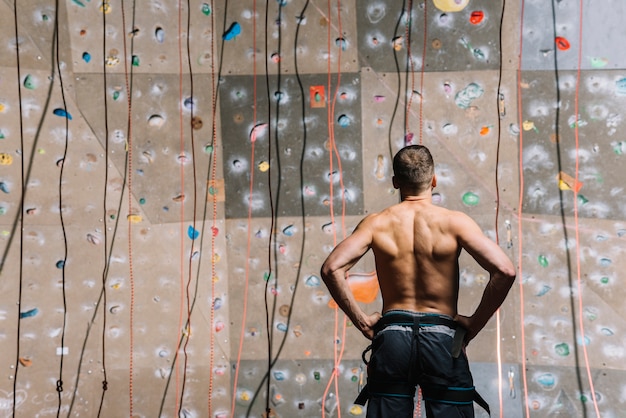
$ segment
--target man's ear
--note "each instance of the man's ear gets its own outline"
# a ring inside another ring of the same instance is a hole
[[[395,176],[392,176],[392,182],[394,189],[399,189],[399,186],[398,181]]]
[[[437,180],[436,175],[433,175],[432,182],[431,181],[432,188],[435,188],[437,185]]]

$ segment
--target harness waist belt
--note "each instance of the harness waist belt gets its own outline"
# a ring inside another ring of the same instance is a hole
[[[377,333],[389,325],[396,325],[413,326],[416,318],[418,320],[420,325],[443,325],[455,330],[459,327],[458,323],[452,319],[436,315],[431,315],[415,316],[408,314],[394,313],[384,315],[374,326],[374,331]]]

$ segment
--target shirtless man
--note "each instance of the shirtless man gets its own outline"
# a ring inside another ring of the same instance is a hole
[[[416,384],[422,389],[427,417],[474,417],[473,401],[488,410],[488,406],[475,390],[464,348],[476,336],[503,302],[514,281],[516,272],[511,261],[496,243],[485,236],[477,224],[468,215],[432,205],[432,190],[436,185],[433,159],[428,149],[420,145],[412,145],[399,150],[393,161],[393,185],[401,193],[401,202],[375,214],[365,217],[350,236],[335,247],[322,266],[321,275],[333,298],[357,328],[372,342],[370,359],[368,363],[368,383],[355,403],[363,404],[369,399],[367,417],[413,417]],[[357,303],[346,281],[346,274],[369,249],[373,250],[383,303],[383,313],[366,314]],[[476,311],[469,317],[458,314],[459,274],[458,258],[463,248],[491,275]]]

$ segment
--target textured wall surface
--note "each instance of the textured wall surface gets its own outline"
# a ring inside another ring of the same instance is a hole
[[[536,0],[481,2],[474,0],[319,0],[237,1],[1,0],[0,5],[0,389],[0,417],[91,416],[114,417],[364,417],[366,409],[352,403],[366,376],[361,353],[368,343],[335,307],[320,279],[319,267],[334,245],[350,233],[362,217],[399,201],[391,182],[391,158],[404,144],[421,143],[430,147],[437,165],[436,203],[470,214],[516,263],[519,278],[504,306],[468,348],[477,388],[490,404],[493,417],[623,417],[626,406],[626,329],[623,280],[626,227],[626,142],[622,111],[626,106],[626,58],[622,46],[626,8],[621,0]],[[460,314],[470,314],[478,303],[489,276],[466,254],[462,254]],[[373,258],[369,254],[354,267],[349,282],[368,311],[381,310]]]

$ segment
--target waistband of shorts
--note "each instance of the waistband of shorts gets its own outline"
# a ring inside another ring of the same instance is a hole
[[[459,325],[451,316],[445,314],[418,312],[403,310],[389,310],[383,315],[374,328],[375,332],[378,332],[386,327],[390,325],[395,325],[416,327],[423,326],[441,325],[446,326],[451,329],[456,330]]]

